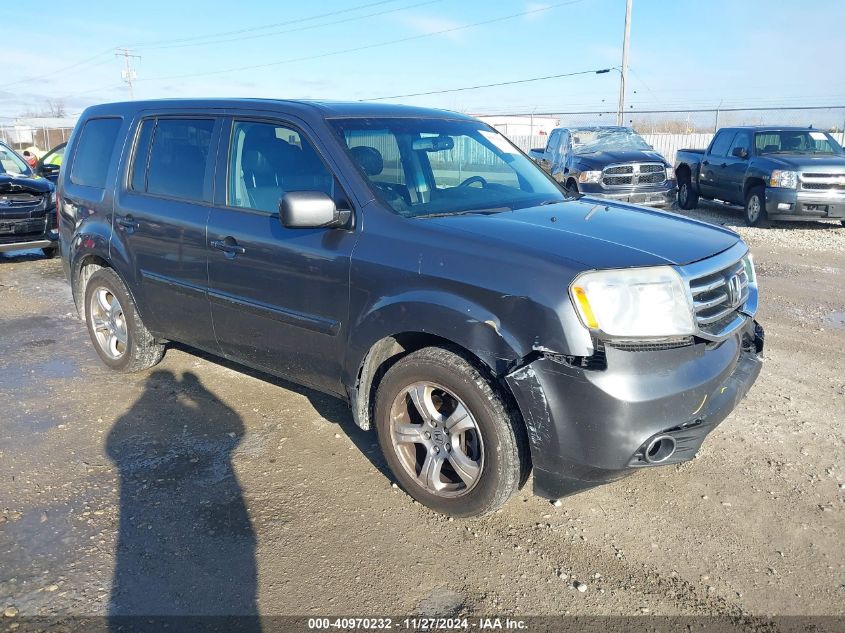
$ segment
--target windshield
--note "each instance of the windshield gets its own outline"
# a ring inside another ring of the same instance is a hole
[[[407,217],[505,211],[565,200],[559,187],[504,137],[481,122],[439,119],[381,118],[333,119],[333,124],[348,148],[351,157],[363,175],[368,179],[377,195],[396,212]]]
[[[799,131],[789,130],[787,131],[773,131],[759,132],[755,134],[755,146],[758,154],[794,153],[817,154],[842,154],[842,147],[827,133],[818,131]]]
[[[609,151],[632,150],[651,150],[651,146],[642,138],[631,130],[625,129],[577,129],[572,131],[572,145],[574,154],[585,154]]]
[[[26,162],[22,159],[11,149],[4,145],[0,144],[0,174],[6,173],[16,175],[30,175],[30,170]]]

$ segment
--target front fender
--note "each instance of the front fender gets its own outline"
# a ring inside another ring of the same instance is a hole
[[[447,340],[468,350],[480,359],[495,375],[503,375],[513,363],[531,351],[503,324],[502,319],[487,308],[465,298],[434,290],[416,290],[380,299],[352,326],[344,370],[344,383],[348,385],[354,384],[360,367],[368,351],[379,341],[387,337],[405,333],[422,333],[434,335]]]

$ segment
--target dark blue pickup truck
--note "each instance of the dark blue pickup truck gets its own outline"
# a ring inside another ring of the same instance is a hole
[[[481,121],[456,113],[388,105],[241,99],[144,101],[96,106],[85,110],[71,137],[58,182],[62,257],[77,305],[101,361],[116,371],[142,371],[161,360],[167,341],[177,341],[345,399],[358,426],[375,429],[386,461],[399,484],[420,502],[453,516],[488,513],[507,501],[533,472],[534,492],[554,499],[646,468],[691,460],[708,434],[737,406],[760,372],[763,331],[754,320],[759,296],[749,247],[732,231],[667,213],[617,202],[574,199],[503,136]],[[302,459],[331,459],[328,450]]]
[[[675,169],[678,180],[678,204],[683,209],[695,209],[700,198],[721,200],[730,203],[744,205],[746,224],[754,227],[767,219],[780,221],[840,219],[845,224],[845,155],[842,148],[829,133],[808,128],[782,127],[737,127],[720,129],[706,150],[683,149],[677,152]]]

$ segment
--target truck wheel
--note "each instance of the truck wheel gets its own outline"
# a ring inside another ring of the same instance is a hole
[[[579,194],[578,186],[575,180],[571,179],[566,182],[565,188],[568,196],[573,197],[577,197]]]
[[[765,189],[761,186],[756,186],[749,189],[746,195],[745,202],[745,219],[747,226],[754,227],[760,226],[765,223],[767,216],[765,205]]]
[[[678,189],[678,204],[681,209],[686,210],[694,209],[698,206],[699,200],[699,194],[692,185],[690,177],[687,175],[679,182]]]
[[[110,368],[116,371],[128,373],[147,369],[157,364],[163,356],[164,346],[156,341],[144,325],[124,284],[112,269],[102,268],[91,275],[85,288],[84,302],[86,321],[90,337],[101,360]]]
[[[430,347],[409,354],[390,368],[379,385],[376,395],[375,422],[381,448],[389,466],[402,488],[419,502],[438,512],[455,517],[471,517],[490,513],[504,504],[518,489],[529,463],[526,438],[518,416],[482,374],[462,356],[444,348]]]

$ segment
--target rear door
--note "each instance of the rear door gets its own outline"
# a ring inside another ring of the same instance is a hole
[[[207,297],[206,244],[206,225],[212,202],[216,151],[221,119],[209,115],[192,113],[157,115],[151,112],[141,119],[135,129],[133,153],[125,186],[121,187],[115,210],[115,236],[113,244],[119,246],[130,270],[135,271],[139,288],[139,302],[145,322],[152,331],[164,337],[213,351],[217,349]]]
[[[701,195],[707,198],[714,198],[725,199],[721,189],[724,176],[724,170],[727,165],[726,157],[735,134],[735,130],[723,129],[717,133],[702,161],[699,180],[699,187]]]
[[[325,391],[341,393],[340,377],[349,305],[349,270],[351,253],[357,237],[353,229],[288,229],[280,223],[278,204],[285,191],[321,191],[333,197],[338,205],[349,205],[338,181],[303,123],[297,120],[236,117],[228,121],[220,152],[217,195],[208,226],[210,248],[208,252],[209,295],[215,331],[222,351],[229,358],[282,375]]]

